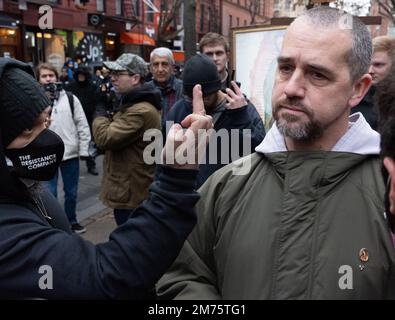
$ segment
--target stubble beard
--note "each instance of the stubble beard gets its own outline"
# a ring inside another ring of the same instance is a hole
[[[286,112],[283,112],[281,116],[279,114],[282,107],[276,107],[274,113],[274,118],[276,121],[277,127],[281,134],[286,137],[299,141],[305,142],[314,140],[319,138],[323,136],[324,129],[323,125],[314,118],[314,113],[311,111],[309,111],[305,108],[303,108],[308,119],[307,121],[302,121],[300,117]]]

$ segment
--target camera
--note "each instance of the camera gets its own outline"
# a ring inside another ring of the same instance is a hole
[[[51,105],[52,107],[54,103],[59,97],[60,92],[62,89],[62,84],[61,82],[58,82],[54,83],[50,83],[43,85],[43,87],[48,97],[51,101]]]
[[[55,83],[49,83],[44,85],[44,90],[48,92],[55,93],[56,91],[60,92],[62,89],[62,84],[61,82],[57,82]]]

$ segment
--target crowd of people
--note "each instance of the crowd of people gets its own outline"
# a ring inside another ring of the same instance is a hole
[[[200,52],[186,61],[181,80],[175,76],[175,64],[171,49],[163,48],[152,50],[149,64],[136,54],[124,53],[114,61],[107,61],[94,70],[67,62],[61,73],[49,63],[41,63],[34,72],[28,64],[9,58],[0,58],[0,290],[0,298],[84,299],[395,299],[395,107],[395,39],[387,36],[371,39],[368,29],[358,18],[352,16],[352,28],[343,28],[344,12],[323,5],[303,12],[287,29],[279,56],[272,96],[273,124],[267,133],[255,107],[242,91],[228,68],[229,46],[222,34],[208,33],[199,42]],[[76,214],[80,160],[85,160],[89,174],[98,175],[93,148],[104,154],[100,198],[106,206],[113,209],[117,226],[106,243],[94,245],[77,235],[87,230],[78,221]],[[153,137],[147,138],[147,132],[154,132],[165,142],[157,163],[145,161]],[[40,285],[40,266],[51,266],[54,286],[47,290]],[[64,211],[56,200],[59,170],[62,176],[65,195]]]

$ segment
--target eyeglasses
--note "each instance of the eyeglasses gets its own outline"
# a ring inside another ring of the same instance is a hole
[[[130,72],[124,72],[112,71],[109,73],[111,77],[117,78],[122,75],[126,75],[133,76],[133,74],[128,73]]]

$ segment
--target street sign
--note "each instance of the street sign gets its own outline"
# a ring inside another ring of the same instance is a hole
[[[88,25],[95,26],[99,26],[103,24],[103,16],[98,14],[88,14]]]

